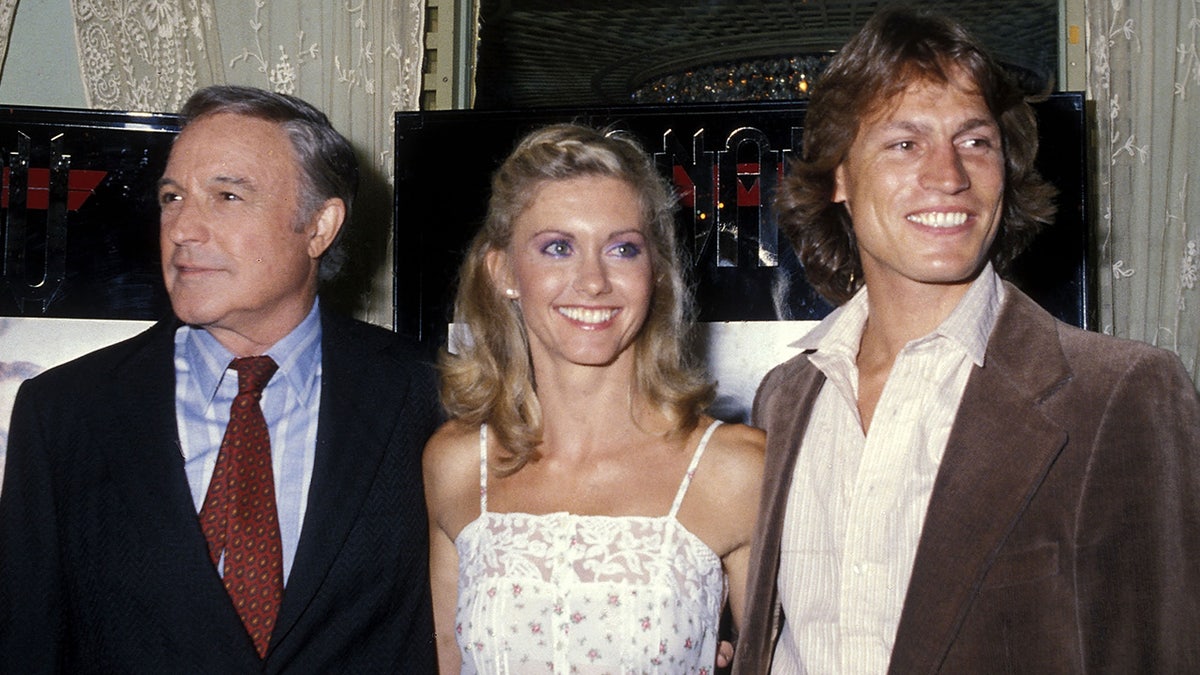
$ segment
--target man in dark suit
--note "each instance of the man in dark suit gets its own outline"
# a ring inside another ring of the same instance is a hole
[[[241,87],[209,87],[191,97],[160,184],[162,264],[175,316],[128,340],[47,372],[23,385],[15,403],[0,511],[0,672],[171,672],[226,673],[431,672],[435,665],[427,569],[427,530],[420,471],[420,450],[440,417],[433,374],[415,349],[390,332],[328,312],[317,300],[318,281],[340,262],[337,247],[359,178],[353,150],[322,113],[294,97]]]
[[[768,438],[762,513],[752,555],[747,607],[734,667],[737,673],[1198,672],[1200,666],[1200,399],[1177,356],[1145,345],[1089,333],[1061,324],[998,275],[1053,212],[1051,190],[1032,168],[1038,139],[1033,114],[1020,91],[959,24],[905,10],[884,10],[842,49],[818,82],[806,118],[803,154],[779,196],[781,224],[798,249],[809,280],[840,307],[799,343],[805,352],[771,371],[761,384],[752,415]]]

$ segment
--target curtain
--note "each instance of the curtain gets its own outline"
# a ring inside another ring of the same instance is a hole
[[[336,0],[332,2],[293,0],[72,0],[85,90],[90,108],[174,112],[199,87],[219,83],[249,85],[298,96],[321,108],[358,149],[363,176],[350,232],[350,265],[333,289],[325,289],[346,309],[377,324],[388,325],[392,320],[390,224],[392,220],[393,116],[397,110],[417,110],[421,87],[424,26],[424,0]]]
[[[0,68],[1,70],[7,53],[8,43],[17,6],[19,0],[0,0]]]
[[[1177,352],[1195,379],[1200,380],[1200,188],[1200,54],[1196,48],[1200,30],[1200,0],[1087,0],[1088,97],[1095,102],[1096,205],[1100,322],[1104,332],[1148,342]]]

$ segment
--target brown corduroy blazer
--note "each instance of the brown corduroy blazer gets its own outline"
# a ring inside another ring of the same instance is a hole
[[[1093,672],[1200,673],[1200,395],[1176,356],[1144,344],[1085,332],[1057,321],[1011,285],[987,349],[984,366],[971,373],[934,486],[888,670],[892,673]],[[754,423],[767,431],[767,455],[760,521],[753,548],[744,624],[736,650],[734,674],[768,673],[778,635],[787,619],[779,605],[776,587],[782,527],[791,478],[812,405],[825,379],[803,354],[775,368],[762,382],[754,405]]]

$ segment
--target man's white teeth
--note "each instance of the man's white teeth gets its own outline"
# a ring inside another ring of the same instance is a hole
[[[963,212],[929,212],[907,216],[908,220],[925,226],[938,228],[953,227],[959,226],[966,222],[968,215]]]
[[[602,323],[612,318],[616,313],[616,309],[602,309],[575,307],[561,307],[557,310],[564,316],[572,320],[584,323],[595,324]]]

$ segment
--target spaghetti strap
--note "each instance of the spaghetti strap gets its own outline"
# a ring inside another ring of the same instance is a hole
[[[720,420],[714,420],[708,427],[702,437],[696,449],[673,502],[668,517],[675,518],[694,475],[695,471],[712,435],[721,422]]]
[[[486,423],[480,425],[480,507],[481,515],[487,513],[487,427]]]

